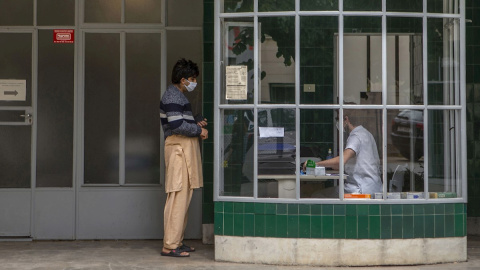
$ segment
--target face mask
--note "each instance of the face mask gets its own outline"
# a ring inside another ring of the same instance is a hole
[[[337,120],[336,125],[337,130],[339,130],[340,132],[339,123]],[[343,132],[345,132],[346,134],[347,131],[345,126],[343,126]]]
[[[189,85],[184,84],[186,88],[189,91],[187,92],[191,92],[196,88],[197,84],[196,82],[192,82],[188,81],[188,78],[187,80],[189,83]]]

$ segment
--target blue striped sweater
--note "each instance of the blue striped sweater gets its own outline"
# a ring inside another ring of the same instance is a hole
[[[164,132],[164,137],[166,138],[171,135],[181,135],[189,137],[198,137],[201,133],[201,127],[197,125],[197,121],[194,119],[190,102],[188,100],[185,96],[178,88],[173,85],[170,85],[162,97],[160,104],[160,117],[162,128]]]

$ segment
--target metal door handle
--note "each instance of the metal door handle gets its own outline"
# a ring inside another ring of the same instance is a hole
[[[30,118],[33,116],[29,113],[25,114],[27,115],[19,115],[22,117],[26,118]]]

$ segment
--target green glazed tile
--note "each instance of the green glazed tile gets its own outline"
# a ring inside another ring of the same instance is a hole
[[[298,238],[299,234],[299,216],[297,215],[288,215],[287,222],[288,220],[288,237],[291,238]]]
[[[380,215],[380,205],[369,205],[369,214],[370,216],[375,215]]]
[[[273,215],[266,215],[265,218],[265,225],[266,223],[265,232],[265,236],[268,237],[277,237],[276,228],[276,220],[277,216]]]
[[[322,217],[320,216],[311,216],[311,237],[314,238],[322,238]]]
[[[215,202],[215,204],[214,209],[215,213],[223,213],[224,209],[223,210],[224,204],[223,202]]]
[[[320,204],[313,204],[315,205],[311,205],[311,214],[314,215],[322,215],[322,205]]]
[[[224,213],[234,213],[234,211],[233,202],[224,202]]]
[[[455,204],[455,214],[462,214],[464,213],[463,209],[464,211],[464,204],[462,203],[457,203],[459,204]]]
[[[348,204],[350,205],[346,205],[346,215],[349,216],[356,216],[357,214],[357,205],[352,205]]]
[[[244,236],[255,236],[255,215],[253,214],[245,214],[244,217]]]
[[[409,238],[413,238],[414,234],[414,230],[413,225],[414,227],[413,220],[413,216],[403,216],[403,238],[405,239]]]
[[[445,215],[445,237],[454,237],[455,235],[455,216],[453,215]]]
[[[424,216],[416,215],[418,216],[414,216],[414,238],[424,238],[425,236],[425,224],[424,220],[425,220]]]
[[[303,204],[299,205],[299,214],[302,215],[310,215],[311,213],[311,205],[306,204]]]
[[[391,216],[391,205],[388,205],[384,204],[382,205],[381,206],[381,215],[384,216]]]
[[[444,215],[445,213],[445,204],[436,204],[435,207],[435,214],[438,215]]]
[[[277,215],[276,222],[276,237],[284,238],[288,237],[288,216],[286,215]]]
[[[425,215],[425,236],[427,238],[431,238],[435,237],[435,220],[434,215]]]
[[[404,217],[406,215],[413,215],[413,205],[403,205],[403,213]]]
[[[435,215],[435,237],[445,237],[445,216],[443,215]]]
[[[346,234],[346,217],[344,216],[334,216],[334,228],[333,226],[334,234],[334,238],[339,239],[345,238]]]
[[[334,234],[333,227],[334,221],[333,216],[322,216],[322,238],[333,238]]]
[[[299,205],[297,204],[288,204],[288,215],[298,215],[299,211]]]
[[[214,227],[214,231],[215,235],[223,235],[223,213],[216,213],[214,214],[215,218]]]
[[[451,215],[455,214],[455,205],[453,204],[445,204],[445,214],[447,215]]]
[[[265,212],[266,204],[264,203],[254,203],[254,208],[255,214],[265,214]]]
[[[334,205],[334,215],[337,216],[344,216],[346,212],[346,206],[342,204],[338,204]]]
[[[244,236],[244,214],[239,214],[235,213],[234,216],[234,236]]]
[[[369,239],[380,239],[381,234],[381,229],[380,216],[369,216]]]
[[[299,238],[310,238],[311,234],[311,228],[310,221],[311,223],[311,218],[310,216],[300,215],[298,224],[299,222],[298,234]]]
[[[357,214],[360,216],[368,216],[369,214],[369,205],[357,205]]]
[[[254,220],[255,223],[255,227],[254,232],[256,237],[264,237],[265,235],[265,215],[261,214],[256,214]]]
[[[434,204],[426,204],[425,206],[424,204],[425,211],[425,215],[431,215],[435,214],[435,208]]]
[[[232,213],[224,213],[224,227],[223,232],[224,230],[224,235],[233,236],[234,234],[234,217]]]
[[[255,212],[255,203],[245,203],[244,205],[244,209],[245,213],[254,214]]]
[[[455,217],[455,236],[458,237],[462,237],[465,235],[464,232],[464,215],[462,214],[456,214]]]
[[[287,215],[287,204],[277,204],[277,209],[276,214],[279,215]]]
[[[384,239],[391,239],[392,237],[392,216],[381,216],[381,238]]]
[[[358,237],[358,233],[357,224],[358,224],[357,220],[357,216],[351,216],[347,215],[346,218],[346,236],[344,236],[348,239],[357,239]],[[356,210],[356,207],[355,208]]]
[[[402,215],[403,213],[403,206],[401,205],[392,205],[391,207],[392,215]]]
[[[369,217],[367,216],[358,216],[358,238],[361,239],[368,239],[369,237]]]
[[[322,206],[322,215],[331,215],[335,214],[333,212],[333,205],[325,204],[323,205]]]
[[[239,214],[243,214],[244,212],[244,203],[242,202],[234,202],[234,213]]]
[[[402,239],[403,237],[403,216],[392,216],[392,233],[391,238],[396,239]]]
[[[425,213],[425,205],[421,204],[423,205],[414,205],[414,215],[419,215],[423,216]]]
[[[273,204],[267,203],[269,204],[265,204],[265,214],[276,215],[277,213],[277,204],[271,203]]]

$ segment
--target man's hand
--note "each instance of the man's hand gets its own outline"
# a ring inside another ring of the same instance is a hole
[[[203,140],[208,139],[208,130],[202,127],[202,131],[200,135],[201,139]]]
[[[205,118],[201,121],[197,122],[197,125],[203,128],[206,126],[207,126],[207,119]]]

